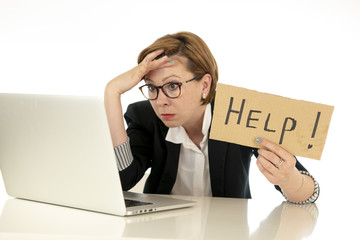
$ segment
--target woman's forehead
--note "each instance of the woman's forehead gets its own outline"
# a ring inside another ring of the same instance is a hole
[[[185,75],[189,74],[190,73],[187,69],[186,64],[187,59],[183,57],[175,56],[177,57],[171,57],[170,56],[169,61],[174,61],[174,63],[170,66],[153,70],[148,73],[145,77],[145,80],[152,81],[158,80],[158,79],[162,80],[166,80],[166,78],[171,77],[169,76],[181,78]]]

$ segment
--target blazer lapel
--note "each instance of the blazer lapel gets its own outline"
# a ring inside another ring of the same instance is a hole
[[[208,139],[208,147],[209,163],[210,179],[211,183],[212,193],[214,197],[219,196],[224,196],[225,174],[225,164],[228,145],[228,142],[219,141],[211,139]],[[214,111],[214,101],[212,101],[211,106],[212,112],[212,116]],[[210,125],[209,136],[211,129]]]
[[[209,139],[208,144],[209,163],[210,179],[211,183],[212,193],[214,197],[219,196],[224,196],[224,187],[225,181],[224,183],[225,165],[226,155],[228,143],[220,141]]]
[[[166,141],[167,154],[163,171],[163,173],[160,180],[158,188],[158,193],[165,194],[170,194],[176,180],[179,161],[180,148],[180,144],[176,144],[169,142]]]

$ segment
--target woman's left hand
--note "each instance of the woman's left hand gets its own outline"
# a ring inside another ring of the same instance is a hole
[[[257,166],[262,173],[268,180],[271,184],[279,185],[283,190],[291,187],[293,181],[297,178],[299,178],[299,171],[295,168],[296,160],[294,156],[278,145],[271,142],[265,139],[261,138],[257,138],[256,141],[263,147],[258,150]]]
[[[259,156],[258,154],[257,165],[262,174],[267,178],[270,183],[277,185],[281,188],[282,193],[287,197],[287,199],[293,202],[302,202],[307,200],[314,194],[315,190],[315,183],[313,179],[309,176],[301,174],[299,170],[295,167],[296,163],[295,157],[280,146],[262,138],[257,138],[256,141],[263,147],[258,150]]]

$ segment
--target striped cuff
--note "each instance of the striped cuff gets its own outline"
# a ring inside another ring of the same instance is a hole
[[[313,180],[315,184],[314,187],[314,192],[307,200],[300,202],[295,202],[288,200],[284,193],[282,193],[286,200],[291,203],[298,204],[306,204],[313,203],[318,199],[320,190],[318,182],[315,179],[311,174],[305,171],[300,171],[300,173],[311,177]]]
[[[114,148],[115,153],[117,160],[117,162],[118,170],[121,171],[125,169],[132,163],[133,159],[133,157],[130,146],[130,140],[128,137],[127,141],[120,145]]]

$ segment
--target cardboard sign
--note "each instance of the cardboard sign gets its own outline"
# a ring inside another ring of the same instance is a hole
[[[334,107],[326,105],[292,99],[232,86],[218,83],[215,101],[215,105],[210,136],[211,139],[219,140],[252,147],[259,148],[260,146],[256,141],[257,137],[265,138],[279,145],[293,155],[316,159],[320,160],[329,127],[332,114]]]

